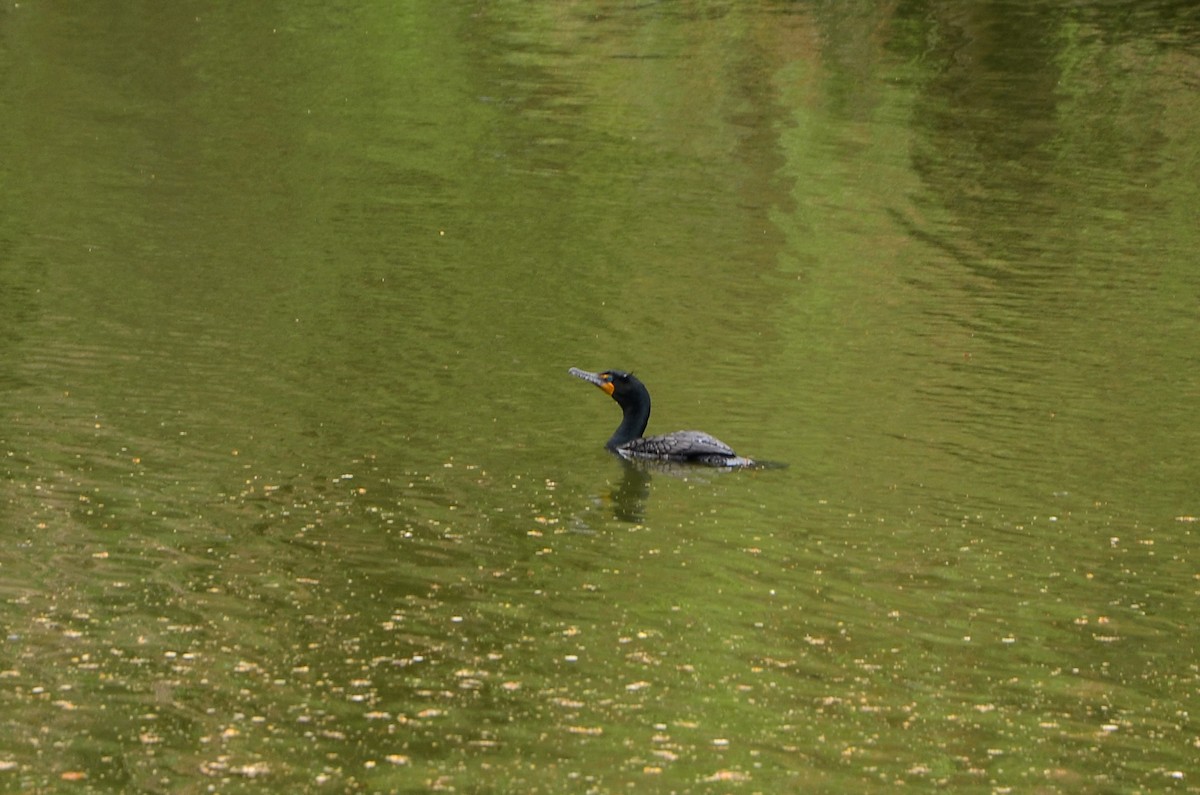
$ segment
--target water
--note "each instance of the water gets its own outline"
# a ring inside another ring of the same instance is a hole
[[[368,8],[10,5],[0,17],[0,412],[0,701],[0,789],[7,791],[355,791],[688,792],[889,791],[897,785],[970,791],[1197,791],[1196,550],[1198,411],[1196,75],[1200,24],[1190,4],[1029,3],[980,5],[668,4]],[[609,398],[566,374],[567,367],[632,369],[655,395],[649,433],[701,427],[750,456],[789,462],[783,471],[665,473],[627,469],[601,449],[620,416]]]

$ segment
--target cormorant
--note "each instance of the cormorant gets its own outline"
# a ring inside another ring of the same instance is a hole
[[[623,420],[606,444],[606,448],[626,459],[694,463],[726,468],[753,467],[757,465],[753,460],[737,456],[728,445],[704,432],[690,430],[649,437],[642,436],[648,423],[651,406],[650,394],[644,384],[630,373],[618,370],[609,370],[594,374],[574,367],[569,370],[570,374],[595,385],[615,400],[623,411]]]

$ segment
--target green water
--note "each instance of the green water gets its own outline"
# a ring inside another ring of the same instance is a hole
[[[0,623],[0,792],[882,792],[908,788],[977,792],[1200,792],[1200,669],[1197,665],[1200,363],[1200,99],[1200,19],[1190,3],[1006,3],[292,4],[13,3],[0,10]],[[605,395],[566,374],[570,366],[635,370],[655,395],[651,433],[694,427],[789,468],[729,473],[628,470],[602,449],[620,414]]]

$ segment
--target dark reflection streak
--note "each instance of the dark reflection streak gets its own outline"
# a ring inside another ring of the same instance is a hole
[[[744,470],[665,461],[641,460],[630,460],[617,457],[622,469],[622,478],[612,489],[609,495],[613,505],[613,516],[621,522],[643,523],[646,504],[650,496],[650,483],[654,474],[685,480],[707,482],[713,477],[717,477]],[[786,469],[786,464],[774,462],[760,462],[759,469]]]
[[[609,494],[613,505],[613,516],[620,521],[632,523],[641,523],[644,519],[645,506],[650,493],[649,485],[651,479],[649,471],[644,467],[629,461],[622,459],[622,477]]]
[[[970,258],[963,249],[955,245],[950,241],[919,228],[909,219],[902,215],[898,209],[891,207],[886,208],[886,212],[907,235],[934,248],[942,251],[958,262],[967,262]]]

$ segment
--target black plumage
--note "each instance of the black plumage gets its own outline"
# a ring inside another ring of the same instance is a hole
[[[731,446],[702,431],[688,430],[648,437],[642,436],[648,424],[651,406],[650,395],[644,384],[630,373],[613,369],[594,373],[571,367],[569,373],[593,384],[611,396],[623,410],[622,422],[605,445],[609,450],[625,458],[691,463],[730,468],[755,466],[757,462],[736,455]]]

